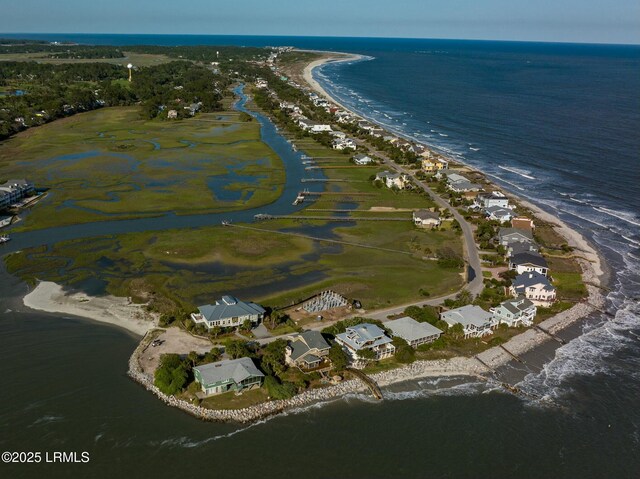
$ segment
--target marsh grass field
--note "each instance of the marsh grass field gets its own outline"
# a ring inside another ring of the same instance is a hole
[[[47,198],[27,216],[18,229],[26,230],[97,221],[141,217],[168,213],[189,214],[247,209],[272,202],[280,195],[284,182],[284,174],[281,160],[260,138],[260,128],[257,122],[241,122],[237,111],[198,114],[197,117],[179,121],[143,120],[137,107],[119,107],[102,109],[77,115],[26,131],[0,145],[0,178],[27,177],[38,186],[48,190]]]

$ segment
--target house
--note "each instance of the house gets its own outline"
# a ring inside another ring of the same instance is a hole
[[[512,217],[512,210],[498,206],[492,206],[485,209],[485,214],[487,218],[494,221],[498,221],[502,223],[510,221]]]
[[[264,80],[259,78],[256,81],[256,88],[263,89],[267,88],[268,87],[268,83]]]
[[[509,244],[506,248],[506,257],[508,258],[520,253],[529,252],[535,253],[539,252],[538,244],[534,243],[519,242],[515,242]]]
[[[502,193],[498,191],[492,191],[494,192],[483,193],[479,194],[476,199],[475,202],[479,207],[487,209],[491,207],[509,208],[509,199]]]
[[[332,148],[338,150],[343,150],[349,148],[355,150],[356,148],[356,144],[354,140],[349,138],[346,138],[342,139],[338,138],[332,141]]]
[[[374,163],[374,160],[370,157],[366,155],[362,154],[356,154],[353,158],[354,163],[357,165],[366,165]]]
[[[177,110],[168,110],[167,114],[167,118],[170,119],[176,119],[178,118],[178,114]]]
[[[327,124],[314,123],[311,125],[310,132],[312,133],[331,132],[332,130],[331,125]]]
[[[482,188],[479,184],[473,183],[463,176],[457,173],[453,172],[449,170],[440,170],[439,174],[441,173],[445,176],[447,180],[448,188],[453,191],[458,193],[470,191],[478,191]],[[441,177],[441,174],[436,176]]]
[[[534,243],[533,234],[529,231],[513,228],[504,227],[499,229],[498,236],[498,243],[503,246],[508,247],[510,244],[518,242],[523,243]]]
[[[549,307],[556,299],[556,289],[552,286],[547,277],[536,272],[528,272],[518,275],[512,282],[509,291],[512,296],[518,296],[523,295],[537,306]]]
[[[519,274],[534,271],[546,276],[547,276],[549,268],[545,258],[538,253],[534,252],[521,252],[511,256],[509,260],[509,269],[514,270]]]
[[[369,134],[377,138],[381,138],[383,136],[385,132],[382,128],[376,128],[378,127],[370,129],[369,130]]]
[[[193,368],[195,380],[200,384],[203,393],[208,396],[232,391],[239,392],[248,389],[259,388],[262,384],[264,377],[264,373],[260,372],[251,359],[246,357],[236,359],[219,361],[198,366]]]
[[[427,210],[422,209],[413,212],[413,221],[416,226],[425,227],[433,227],[431,228],[439,227],[441,223],[441,220],[438,213]]]
[[[504,301],[498,306],[489,310],[493,315],[493,321],[495,325],[502,323],[506,324],[510,327],[527,326],[531,326],[536,315],[537,309],[532,301],[523,296],[518,296],[517,298]]]
[[[404,174],[396,173],[392,173],[388,171],[384,171],[376,174],[376,180],[382,181],[388,188],[396,187],[399,189],[403,189],[407,186],[408,182],[408,178]]]
[[[0,210],[5,209],[18,202],[24,198],[35,193],[35,188],[34,184],[25,179],[12,179],[0,185]]]
[[[474,337],[482,337],[491,334],[492,321],[492,314],[475,305],[468,305],[454,309],[441,313],[440,318],[444,321],[451,327],[457,324],[462,324],[465,338]]]
[[[344,139],[346,138],[346,134],[344,132],[340,131],[333,131],[333,130],[328,133],[334,138],[340,139]]]
[[[429,173],[433,173],[448,168],[448,162],[441,158],[433,158],[430,156],[425,158],[421,161],[422,168],[425,172]],[[430,155],[430,152],[426,152]]]
[[[391,330],[393,336],[399,337],[405,340],[411,347],[416,348],[423,344],[430,343],[438,339],[443,332],[434,326],[426,322],[419,322],[409,317],[403,317],[398,319],[386,322],[385,326]]]
[[[381,360],[392,356],[395,352],[395,346],[393,346],[392,341],[378,325],[364,323],[346,328],[346,332],[337,335],[336,340],[351,357],[353,359],[354,367],[360,367],[367,363],[358,356],[359,351],[368,350],[373,351],[375,360]]]
[[[311,330],[292,337],[285,350],[285,361],[288,365],[299,367],[302,369],[313,369],[319,367],[329,354],[330,346],[320,332]]]
[[[524,230],[532,232],[535,227],[533,220],[525,217],[516,217],[511,220],[512,226],[515,229]]]
[[[199,313],[191,313],[191,319],[197,324],[204,324],[207,328],[220,327],[238,327],[248,320],[255,325],[259,323],[263,318],[266,310],[256,303],[248,302],[244,302],[232,296],[226,295],[214,304],[204,305],[198,307]]]

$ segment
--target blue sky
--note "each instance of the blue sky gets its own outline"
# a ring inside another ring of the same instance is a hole
[[[186,33],[201,34],[358,36],[518,40],[640,44],[640,0],[347,0],[51,0],[0,0],[0,32],[9,33],[35,32],[58,33],[148,33],[163,34]]]

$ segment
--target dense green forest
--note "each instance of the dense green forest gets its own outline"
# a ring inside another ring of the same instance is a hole
[[[220,110],[222,97],[230,83],[228,72],[233,72],[247,60],[264,59],[268,53],[266,49],[223,46],[200,46],[178,47],[145,46],[117,47],[53,44],[12,40],[13,43],[0,45],[0,53],[23,53],[46,52],[48,57],[88,59],[122,57],[124,51],[130,52],[167,55],[176,61],[145,67],[136,67],[133,83],[127,81],[128,71],[120,65],[108,63],[67,63],[53,64],[34,61],[0,61],[0,139],[6,138],[24,129],[76,113],[106,106],[142,105],[144,117],[153,118],[170,109],[175,109],[180,117],[192,114],[191,105],[197,105],[198,111],[208,112]]]

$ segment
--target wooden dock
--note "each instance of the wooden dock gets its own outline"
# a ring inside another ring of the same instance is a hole
[[[315,216],[293,215],[281,215],[259,214],[254,215],[254,219],[258,221],[284,219],[302,220],[313,221],[339,221],[346,222],[369,221],[412,221],[412,218],[406,217],[401,218],[393,217],[358,217],[336,216]]]

